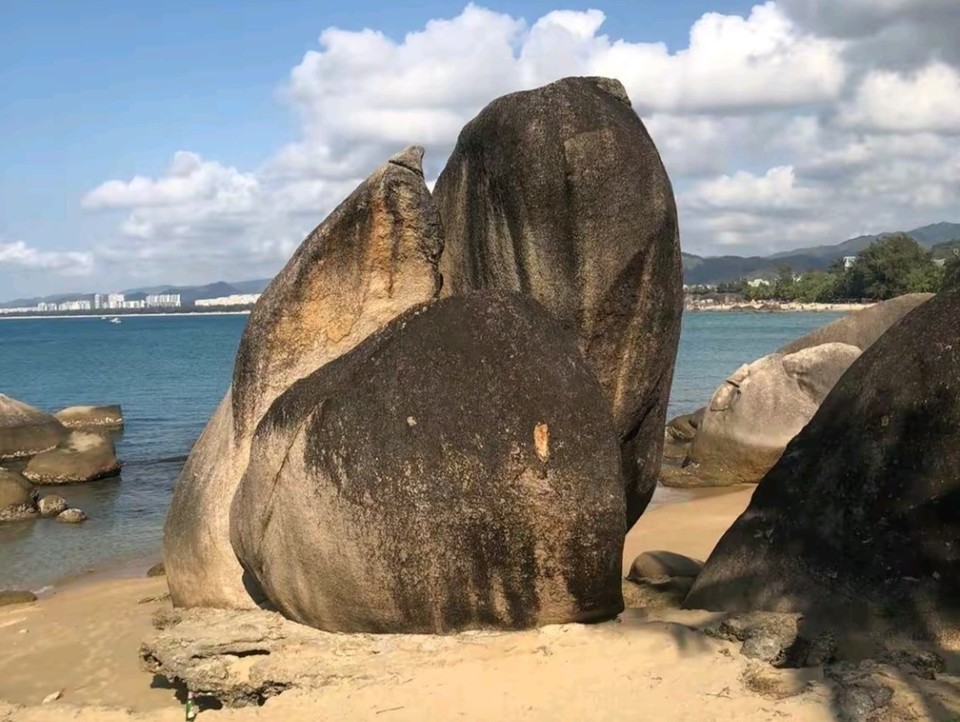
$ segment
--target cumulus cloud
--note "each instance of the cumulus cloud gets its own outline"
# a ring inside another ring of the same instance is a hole
[[[888,71],[875,71],[867,75],[853,97],[842,107],[838,119],[841,124],[860,129],[896,132],[918,132],[925,131],[951,133],[960,133],[960,71],[936,61],[918,72],[906,74]]]
[[[664,43],[636,42],[616,35],[601,10],[552,12],[527,20],[471,4],[455,17],[429,20],[397,40],[374,28],[355,32],[328,27],[290,72],[278,95],[300,121],[300,136],[278,149],[262,167],[242,170],[187,150],[176,154],[168,168],[154,176],[108,181],[88,193],[82,204],[91,211],[122,214],[116,236],[96,251],[105,265],[194,278],[248,277],[274,271],[306,234],[371,171],[406,144],[426,145],[426,175],[432,184],[464,124],[494,97],[573,75],[606,75],[620,78],[658,146],[676,187],[684,249],[693,252],[772,252],[796,246],[838,242],[857,233],[903,228],[937,220],[957,220],[960,153],[949,134],[960,132],[960,84],[954,59],[957,43],[944,39],[960,22],[945,12],[954,0],[779,0],[756,5],[747,16],[707,13],[691,26],[687,46],[672,52]]]
[[[61,276],[81,276],[88,275],[93,271],[94,265],[93,254],[88,252],[74,252],[46,251],[31,247],[22,241],[4,242],[0,241],[0,268],[7,267],[20,270],[33,271],[49,271]]]

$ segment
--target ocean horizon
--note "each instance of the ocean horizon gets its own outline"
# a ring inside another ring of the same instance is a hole
[[[110,324],[97,317],[20,319],[16,324],[0,324],[0,392],[51,413],[70,405],[119,403],[123,408],[126,428],[116,439],[117,454],[123,465],[121,477],[89,483],[41,488],[41,493],[58,493],[91,517],[82,525],[57,524],[51,520],[0,524],[0,588],[40,589],[91,573],[138,574],[149,561],[159,559],[164,518],[177,477],[193,445],[230,384],[235,353],[248,316],[237,314],[125,316],[122,324]],[[778,349],[781,345],[843,315],[839,313],[808,313],[758,314],[722,312],[685,313],[669,408],[669,417],[704,406],[718,385],[740,366]],[[686,492],[663,489],[658,494],[658,504],[685,498]]]

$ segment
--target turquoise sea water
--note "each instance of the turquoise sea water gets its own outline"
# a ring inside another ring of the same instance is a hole
[[[88,513],[90,520],[82,525],[65,525],[46,520],[0,525],[0,588],[39,588],[65,577],[126,562],[159,557],[163,520],[175,481],[191,447],[229,385],[235,353],[247,316],[125,317],[118,326],[96,318],[0,320],[0,392],[50,412],[71,405],[121,403],[127,425],[116,450],[123,465],[122,478],[52,489]],[[670,415],[691,411],[705,403],[719,383],[738,367],[835,318],[842,314],[788,313],[766,314],[708,312],[685,315],[670,405]]]

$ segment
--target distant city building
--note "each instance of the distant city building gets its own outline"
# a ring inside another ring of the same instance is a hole
[[[103,294],[95,294],[93,301],[93,309],[98,310],[107,307],[107,296]]]
[[[107,303],[106,308],[113,309],[117,309],[124,308],[125,294],[113,293],[107,295]]]
[[[199,299],[194,304],[198,307],[233,306],[242,306],[255,304],[261,294],[236,294],[228,296],[208,299]]]
[[[181,298],[180,294],[157,294],[155,295],[147,295],[145,301],[147,307],[171,307],[175,308],[181,306]]]
[[[147,304],[145,300],[132,300],[130,301],[124,300],[118,308],[129,310],[132,309],[143,309],[147,307]]]

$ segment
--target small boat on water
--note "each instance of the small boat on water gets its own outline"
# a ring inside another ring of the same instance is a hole
[[[110,319],[109,323],[114,324],[121,324],[121,320],[117,317],[113,317],[115,318]]]

